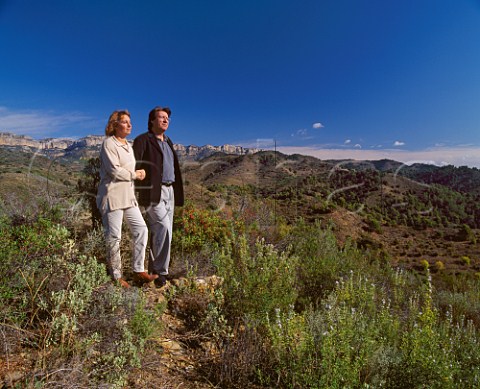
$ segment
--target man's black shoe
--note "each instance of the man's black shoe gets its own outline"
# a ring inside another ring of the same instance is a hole
[[[157,279],[154,280],[154,283],[157,288],[160,288],[166,285],[167,279],[165,275],[159,275]]]

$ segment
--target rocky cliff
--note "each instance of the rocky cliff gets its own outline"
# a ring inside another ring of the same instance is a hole
[[[74,141],[70,139],[58,138],[47,138],[40,140],[36,140],[28,136],[24,135],[18,135],[10,133],[0,133],[0,146],[18,146],[35,148],[40,149],[65,149],[69,147]]]
[[[0,132],[0,147],[19,147],[46,154],[48,156],[74,156],[88,158],[97,155],[104,136],[94,135],[90,135],[76,140],[64,138],[49,138],[36,140],[29,136],[12,134],[13,133]],[[250,154],[260,151],[260,149],[229,145],[214,146],[210,145],[199,146],[193,145],[186,146],[179,144],[175,144],[174,147],[181,159],[198,160],[218,152],[228,154],[233,154],[237,155]]]

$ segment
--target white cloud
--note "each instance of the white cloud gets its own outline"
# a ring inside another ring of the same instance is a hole
[[[402,141],[398,141],[398,140],[394,142],[393,146],[397,147],[400,146],[404,146],[405,144],[406,143]]]
[[[62,132],[67,131],[71,134],[74,132],[83,132],[87,130],[98,133],[98,129],[103,127],[103,123],[100,123],[92,117],[79,112],[56,113],[52,111],[30,110],[15,110],[0,106],[0,131],[5,132],[10,132],[16,134],[37,137],[59,136]]]
[[[297,129],[296,135],[299,136],[307,136],[308,134],[308,130],[306,129],[299,129],[298,131]]]
[[[299,129],[294,133],[291,134],[291,137],[301,138],[303,140],[310,139],[314,138],[309,134],[309,132],[307,129],[303,128],[304,129]]]
[[[312,128],[317,129],[322,128],[325,126],[322,123],[318,122],[314,123],[313,122]]]
[[[346,139],[344,142],[344,144],[350,144],[351,142],[351,140],[350,139]]]
[[[357,143],[357,144],[354,145],[354,148],[360,149],[363,147],[361,145]]]
[[[480,168],[480,147],[438,147],[414,151],[391,149],[373,150],[337,148],[333,149],[309,147],[278,147],[277,150],[286,154],[296,154],[310,155],[324,160],[331,159],[377,160],[384,159],[390,159],[408,164],[419,162],[427,163],[441,166],[450,164],[457,166],[467,166]]]

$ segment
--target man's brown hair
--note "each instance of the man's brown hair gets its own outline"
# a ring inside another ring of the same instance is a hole
[[[151,110],[149,114],[148,125],[148,130],[150,133],[151,129],[151,123],[156,117],[156,113],[159,112],[163,112],[167,113],[167,114],[170,119],[171,114],[171,111],[169,107],[163,107],[157,106]]]

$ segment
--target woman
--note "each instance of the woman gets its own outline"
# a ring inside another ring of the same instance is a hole
[[[143,180],[145,176],[145,170],[135,170],[136,163],[133,151],[126,138],[131,133],[132,127],[130,119],[130,113],[126,110],[121,111],[114,111],[110,116],[105,130],[106,138],[102,144],[100,155],[100,182],[97,197],[97,206],[101,212],[107,246],[107,258],[109,270],[114,280],[124,287],[130,286],[122,277],[122,269],[120,251],[120,244],[123,218],[125,218],[131,232],[133,240],[132,257],[132,265],[136,280],[142,283],[155,280],[159,275],[149,275],[144,268],[145,253],[148,237],[148,232],[146,224],[140,211],[134,194],[134,180]]]

